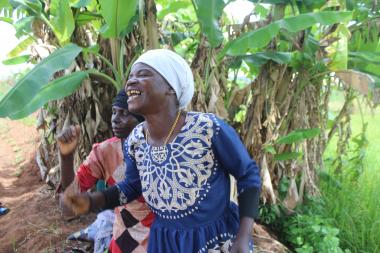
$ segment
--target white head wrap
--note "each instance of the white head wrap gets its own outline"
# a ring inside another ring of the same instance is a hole
[[[133,64],[134,65],[137,63],[143,63],[151,67],[157,71],[168,83],[172,87],[176,93],[177,98],[179,102],[180,109],[184,108],[190,103],[194,93],[194,81],[192,72],[189,66],[185,60],[181,56],[174,52],[170,50],[164,49],[153,49],[155,50],[150,50],[141,55]]]

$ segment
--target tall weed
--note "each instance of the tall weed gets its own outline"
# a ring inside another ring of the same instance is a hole
[[[334,226],[338,228],[340,232],[339,236],[342,247],[350,249],[354,253],[380,253],[380,161],[379,157],[380,145],[380,132],[376,123],[380,121],[380,109],[374,111],[373,115],[367,111],[361,116],[357,114],[352,116],[352,130],[354,138],[351,139],[350,146],[350,151],[344,159],[344,163],[343,170],[338,174],[334,173],[333,164],[328,162],[334,160],[334,150],[330,146],[325,154],[328,171],[327,175],[321,177],[321,186],[322,194],[325,204],[325,216],[331,218]],[[366,134],[367,135],[363,136],[363,122],[368,122]]]

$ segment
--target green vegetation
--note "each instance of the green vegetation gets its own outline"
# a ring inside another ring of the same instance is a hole
[[[24,117],[40,109],[46,113],[41,116],[44,129],[44,149],[56,155],[55,135],[66,123],[75,122],[81,126],[83,140],[77,154],[79,158],[84,158],[84,153],[90,150],[93,142],[103,140],[109,133],[110,104],[115,92],[123,86],[132,63],[143,51],[155,48],[170,48],[179,53],[191,63],[196,85],[196,94],[189,109],[214,113],[231,123],[239,133],[250,154],[258,161],[264,174],[262,200],[266,205],[261,206],[262,222],[271,226],[288,246],[298,252],[379,252],[379,188],[377,187],[380,137],[375,125],[380,118],[378,109],[372,118],[368,108],[353,105],[359,97],[367,96],[375,103],[375,95],[380,89],[380,30],[379,26],[380,6],[379,1],[365,0],[307,0],[248,0],[255,5],[243,23],[237,23],[226,15],[225,8],[234,1],[174,0],[139,1],[103,0],[76,1],[68,0],[18,0],[14,1],[0,1],[1,19],[14,25],[18,37],[23,39],[9,54],[4,64],[15,64],[25,61],[35,63],[34,69],[26,72],[11,88],[0,85],[0,117],[23,120],[25,124],[32,124],[33,120]],[[25,50],[32,45],[56,49],[44,54],[24,55]],[[51,157],[50,165],[57,165],[57,157]],[[329,144],[325,145],[325,137],[330,131]],[[326,170],[321,171],[323,161]]]
[[[323,199],[325,198],[315,197],[313,198],[307,198],[304,204],[299,206],[293,211],[291,213],[283,206],[274,206],[263,208],[261,208],[261,217],[266,219],[262,221],[273,229],[279,236],[281,241],[289,247],[293,252],[302,253],[317,253],[322,252],[335,253],[352,252],[341,243],[341,231],[335,224],[333,218],[326,213],[326,204]]]
[[[11,79],[15,79],[18,77],[17,76],[11,77],[7,80],[0,80],[0,100],[12,87],[11,83],[12,83],[15,81]],[[29,115],[26,117],[19,119],[20,122],[27,126],[35,126],[36,124],[36,118],[35,114],[31,114],[33,115]],[[0,134],[1,134],[5,131],[5,127],[3,130],[3,123],[0,122]]]
[[[303,205],[298,207],[290,215],[288,210],[281,205],[271,206],[265,205],[261,207],[261,221],[269,226],[280,235],[282,241],[297,253],[329,252],[380,253],[380,188],[379,184],[380,180],[379,154],[380,148],[380,131],[378,131],[378,122],[380,122],[380,108],[370,109],[360,97],[361,110],[356,102],[352,108],[351,121],[351,136],[348,146],[347,154],[342,157],[342,167],[341,171],[336,171],[336,164],[338,139],[335,135],[326,149],[324,156],[326,171],[320,172],[320,185],[321,195],[317,197],[307,198]],[[331,96],[330,113],[335,116],[343,106],[344,100],[343,92],[334,89]],[[280,186],[283,190],[282,194],[286,194],[289,182],[283,181],[284,186]],[[363,133],[363,125],[367,126]]]
[[[360,109],[356,106],[351,117],[352,134],[353,138],[362,134],[362,130],[363,122],[368,123],[365,135],[368,142],[364,143],[351,141],[349,144],[350,149],[348,153],[344,158],[344,165],[343,170],[339,173],[334,172],[334,167],[332,163],[336,157],[336,153],[333,146],[336,145],[336,138],[332,140],[325,154],[327,168],[329,171],[329,179],[321,180],[321,189],[325,204],[325,215],[333,221],[334,226],[340,230],[339,237],[342,245],[347,248],[356,253],[363,252],[373,253],[380,252],[380,188],[379,184],[380,180],[380,159],[379,155],[380,147],[380,131],[378,131],[378,122],[380,122],[380,108],[377,108],[372,111],[366,106],[363,111],[363,119],[360,113]],[[359,167],[354,158],[360,154],[363,170],[358,173],[353,173],[352,163]]]

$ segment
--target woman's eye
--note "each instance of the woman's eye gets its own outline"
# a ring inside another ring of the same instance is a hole
[[[139,74],[140,77],[145,77],[149,76],[149,73],[144,72],[142,72],[140,73]]]

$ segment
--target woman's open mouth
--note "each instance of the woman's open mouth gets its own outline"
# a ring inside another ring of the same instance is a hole
[[[132,101],[138,97],[141,96],[142,92],[138,90],[132,89],[131,90],[127,90],[128,100],[128,102]]]

